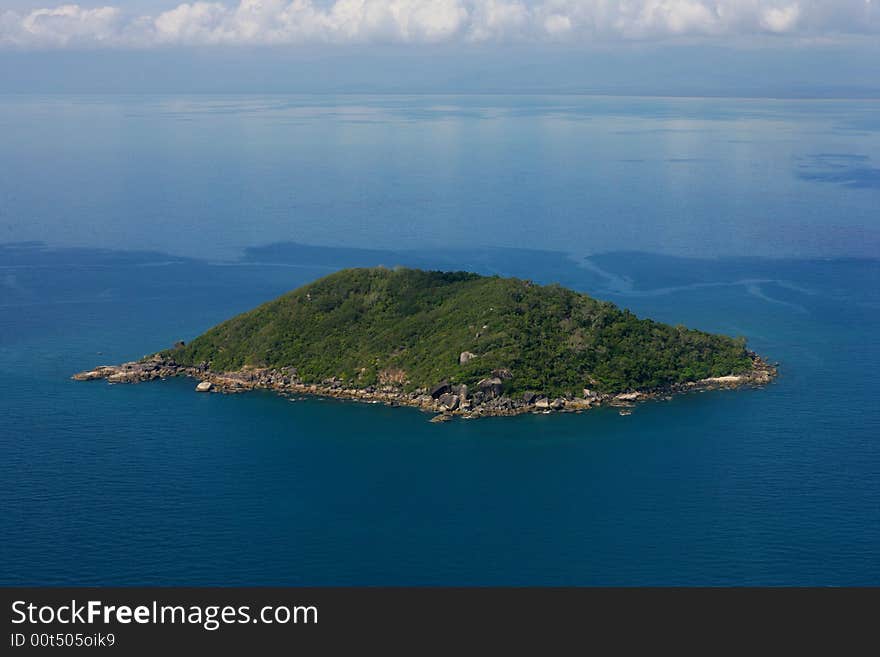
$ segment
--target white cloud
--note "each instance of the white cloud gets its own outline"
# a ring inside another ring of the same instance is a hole
[[[181,4],[172,9],[146,16],[134,15],[118,7],[86,8],[73,4],[30,11],[0,11],[0,47],[29,48],[98,47],[159,47],[165,45],[234,45],[388,43],[418,44],[431,43],[509,41],[590,43],[623,40],[654,40],[696,37],[726,39],[763,34],[784,34],[809,38],[880,33],[880,12],[877,0],[531,0],[327,0],[240,0],[239,4],[199,1]]]
[[[761,25],[767,30],[776,33],[785,33],[790,31],[795,27],[800,14],[800,8],[796,3],[782,8],[778,8],[772,7],[765,10],[761,17]]]
[[[122,24],[121,12],[118,8],[108,7],[85,9],[75,5],[63,5],[53,8],[38,9],[23,15],[18,15],[13,12],[6,12],[0,15],[0,44],[5,45],[41,46],[94,45],[111,44],[116,43]]]
[[[570,18],[563,14],[551,13],[543,20],[543,28],[550,36],[563,36],[568,34],[572,28],[572,23]]]
[[[529,7],[525,4],[516,0],[484,0],[480,2],[472,2],[468,16],[469,39],[473,41],[482,41],[526,38],[531,22]]]

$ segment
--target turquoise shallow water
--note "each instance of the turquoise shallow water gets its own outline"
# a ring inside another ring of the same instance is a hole
[[[12,98],[0,102],[0,305],[0,584],[880,584],[880,411],[875,392],[880,362],[880,263],[877,259],[878,123],[871,103],[533,98]],[[184,380],[129,386],[71,382],[75,370],[136,357],[198,334],[218,321],[340,267],[378,264],[463,269],[563,283],[661,320],[748,337],[752,348],[781,363],[779,381],[765,389],[697,394],[641,406],[628,418],[609,411],[430,424],[420,411],[325,400],[291,401],[269,394],[197,395]]]

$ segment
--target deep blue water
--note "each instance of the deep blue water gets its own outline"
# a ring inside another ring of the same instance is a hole
[[[471,97],[459,98],[5,98],[0,106],[0,241],[46,241],[0,246],[0,584],[880,584],[880,407],[875,393],[880,360],[879,128],[877,103]],[[339,267],[377,264],[466,269],[559,282],[664,321],[748,337],[752,348],[781,363],[779,380],[766,389],[698,394],[640,406],[628,418],[606,409],[581,415],[533,416],[432,424],[417,410],[323,400],[291,401],[269,394],[199,395],[183,380],[129,386],[71,382],[72,372],[149,353]]]

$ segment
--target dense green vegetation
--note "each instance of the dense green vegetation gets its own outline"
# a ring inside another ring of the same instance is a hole
[[[376,268],[342,270],[216,326],[182,348],[168,352],[179,364],[194,365],[208,361],[212,370],[235,370],[247,365],[279,368],[292,365],[305,382],[319,382],[334,376],[358,387],[372,386],[404,373],[408,390],[445,381],[473,384],[503,367],[514,376],[504,383],[509,392],[533,390],[549,394],[580,393],[585,386],[608,392],[652,388],[671,383],[741,372],[751,367],[744,341],[637,318],[633,313],[556,285],[540,286],[525,280],[481,276],[469,273]],[[466,350],[478,356],[459,366],[459,355]]]

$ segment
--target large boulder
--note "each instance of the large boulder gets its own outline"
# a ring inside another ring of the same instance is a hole
[[[451,392],[451,385],[447,382],[442,382],[433,387],[429,392],[430,396],[434,399],[438,399],[442,395],[446,393]]]
[[[457,395],[450,393],[445,393],[440,396],[438,400],[441,405],[448,411],[452,411],[457,409],[459,405],[460,399]]]
[[[107,381],[113,383],[135,383],[141,380],[138,372],[133,370],[125,370],[119,371],[107,376]]]
[[[99,370],[92,370],[90,371],[86,371],[75,374],[72,378],[78,381],[89,381],[104,378],[103,372]]]
[[[459,357],[459,364],[464,365],[473,359],[478,355],[468,351],[462,351]]]
[[[503,383],[501,379],[497,377],[491,377],[480,380],[477,384],[480,390],[486,394],[493,397],[500,395],[503,389]]]
[[[195,389],[198,392],[210,392],[213,388],[212,382],[208,381],[202,381],[198,383]]]

